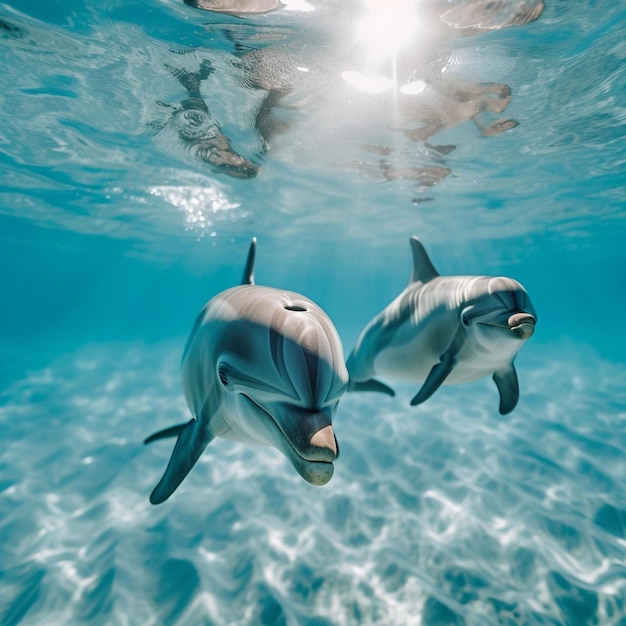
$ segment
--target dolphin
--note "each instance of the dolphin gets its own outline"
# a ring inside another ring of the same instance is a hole
[[[166,67],[185,89],[188,97],[181,101],[180,108],[158,101],[158,105],[172,110],[167,123],[153,122],[148,125],[153,133],[158,133],[167,126],[176,131],[182,143],[189,151],[192,156],[221,173],[240,179],[252,179],[259,173],[259,166],[243,157],[235,151],[202,96],[199,87],[213,72],[213,67],[208,60],[203,60],[197,72],[191,72],[183,68],[177,68],[167,65]]]
[[[421,241],[415,236],[410,239],[413,257],[411,280],[405,290],[364,328],[347,362],[350,379],[350,390],[379,391],[393,396],[395,391],[373,377],[377,375],[424,384],[411,401],[411,405],[417,405],[425,401],[443,384],[465,383],[492,374],[500,396],[499,412],[504,415],[512,411],[519,400],[519,386],[513,359],[535,330],[536,314],[526,291],[520,283],[508,277],[472,276],[440,276],[431,262]]]
[[[213,12],[222,13],[238,16],[243,16],[249,14],[258,14],[270,12],[286,7],[280,0],[185,0],[185,4],[197,8]]]
[[[302,477],[312,485],[324,485],[331,479],[339,449],[331,423],[339,401],[348,386],[348,377],[341,340],[332,322],[323,310],[311,300],[297,293],[254,284],[254,268],[256,239],[252,239],[240,286],[227,289],[210,300],[197,317],[182,357],[182,375],[184,394],[192,416],[189,422],[164,429],[148,437],[145,443],[168,437],[178,437],[166,471],[150,496],[151,504],[161,504],[176,490],[210,442],[217,437],[249,443],[273,446],[283,453]]]

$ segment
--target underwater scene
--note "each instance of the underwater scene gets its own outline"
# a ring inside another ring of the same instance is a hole
[[[9,0],[0,8],[0,625],[379,626],[626,626],[626,11],[625,3],[602,0],[233,0]]]

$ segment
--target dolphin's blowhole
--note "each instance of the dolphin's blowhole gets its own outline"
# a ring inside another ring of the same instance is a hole
[[[300,305],[292,304],[287,304],[285,305],[284,306],[285,310],[297,312],[306,312],[307,310],[306,308]]]

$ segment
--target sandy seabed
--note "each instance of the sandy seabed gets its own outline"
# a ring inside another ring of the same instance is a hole
[[[519,407],[507,417],[497,415],[497,392],[490,380],[440,390],[422,407],[409,407],[414,387],[398,385],[396,398],[370,394],[346,394],[334,421],[341,451],[331,483],[319,489],[305,483],[275,449],[214,441],[174,496],[161,506],[149,505],[148,495],[166,467],[173,441],[142,446],[143,437],[158,429],[188,419],[178,373],[180,346],[171,342],[158,345],[128,344],[93,345],[57,359],[44,369],[32,372],[3,393],[0,415],[3,446],[0,456],[0,624],[34,624],[337,625],[530,625],[626,625],[626,520],[624,478],[626,471],[626,371],[624,366],[563,349],[529,349],[518,369],[522,391]]]

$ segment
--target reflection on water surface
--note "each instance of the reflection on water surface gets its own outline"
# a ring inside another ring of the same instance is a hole
[[[515,120],[502,116],[512,96],[510,87],[503,83],[464,79],[463,58],[453,50],[458,37],[476,36],[486,31],[526,24],[542,15],[542,1],[460,2],[456,3],[378,2],[321,3],[315,12],[286,11],[275,2],[205,1],[188,3],[214,13],[206,27],[206,39],[228,40],[231,46],[224,72],[238,72],[241,85],[255,93],[255,105],[247,117],[261,141],[261,153],[244,157],[234,149],[201,94],[212,89],[211,82],[224,80],[211,64],[212,48],[193,50],[193,59],[171,69],[188,94],[179,106],[173,106],[169,121],[152,125],[157,129],[170,125],[194,157],[225,174],[241,178],[257,177],[262,154],[270,151],[278,135],[288,133],[293,126],[311,123],[311,111],[316,122],[311,129],[321,151],[346,152],[346,160],[354,159],[353,145],[359,146],[356,168],[385,180],[410,179],[422,187],[430,187],[451,173],[445,158],[456,146],[431,143],[437,132],[471,120],[483,137],[490,137],[518,126]],[[222,12],[247,18],[224,22]],[[260,11],[275,11],[271,16],[256,17]]]

